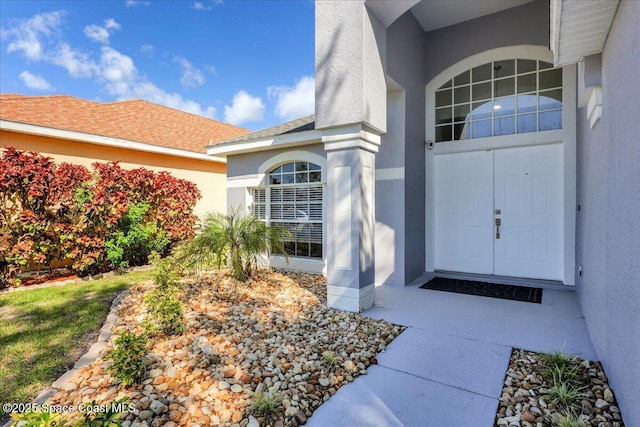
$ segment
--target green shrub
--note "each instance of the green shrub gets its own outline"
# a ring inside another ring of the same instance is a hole
[[[243,214],[245,209],[241,206],[233,209],[226,215],[218,213],[208,213],[200,232],[185,248],[183,254],[183,262],[192,268],[207,265],[215,265],[220,268],[224,263],[230,266],[232,275],[236,280],[245,281],[251,276],[257,264],[258,256],[262,254],[279,253],[288,258],[283,242],[292,234],[283,227],[269,225],[252,215]]]
[[[106,359],[113,361],[113,364],[106,369],[113,376],[121,382],[119,383],[126,387],[139,382],[145,374],[146,368],[144,359],[147,353],[146,344],[147,341],[145,336],[127,332],[123,332],[115,341],[115,345],[106,355]]]
[[[59,413],[51,413],[39,410],[37,411],[15,412],[10,415],[13,421],[13,425],[18,425],[22,427],[64,427],[70,424],[68,420]]]
[[[136,406],[128,403],[128,397],[125,397],[106,404],[99,404],[95,401],[85,404],[85,407],[95,407],[106,408],[105,412],[99,411],[87,411],[83,412],[83,419],[74,424],[74,427],[122,427],[123,423],[122,419],[126,416],[128,408]]]
[[[161,258],[157,252],[153,252],[149,258],[151,262],[155,267],[153,275],[154,282],[161,288],[165,289],[178,287],[177,283],[180,277],[179,264],[177,260],[172,256]]]
[[[106,257],[112,268],[126,268],[133,265],[142,265],[147,263],[150,255],[154,252],[162,252],[169,243],[163,231],[159,229],[157,223],[149,221],[146,219],[150,204],[146,202],[141,202],[130,206],[127,212],[118,223],[118,231],[114,232],[111,236],[105,243]]]
[[[180,333],[184,331],[184,325],[183,321],[184,317],[182,305],[176,294],[174,288],[163,288],[161,287],[145,295],[144,299],[148,312],[144,322],[144,327],[147,332],[152,335],[160,333],[170,335]]]

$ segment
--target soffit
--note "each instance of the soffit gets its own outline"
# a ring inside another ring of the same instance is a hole
[[[619,0],[552,0],[551,7],[551,47],[554,53],[554,59],[555,65],[565,65],[577,62],[583,57],[601,53],[603,49],[612,23],[619,4]]]
[[[509,8],[519,6],[533,0],[424,0],[420,1],[410,0],[367,0],[366,4],[369,9],[380,21],[386,28],[403,14],[410,9],[413,14],[422,27],[424,31],[430,31],[498,12]]]

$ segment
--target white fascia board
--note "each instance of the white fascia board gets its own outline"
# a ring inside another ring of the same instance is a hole
[[[577,63],[581,58],[601,53],[607,40],[608,34],[616,14],[620,0],[601,0],[597,1],[573,0],[551,0],[550,7],[550,47],[554,55],[554,66],[562,66]]]
[[[117,148],[129,149],[139,151],[166,155],[201,160],[211,162],[226,163],[226,158],[215,157],[202,153],[197,153],[179,149],[159,146],[151,144],[132,141],[78,132],[58,129],[4,120],[0,120],[0,129],[14,132],[73,141],[81,142]]]
[[[227,145],[216,146],[214,145],[207,148],[207,154],[210,155],[224,156],[240,154],[293,147],[313,144],[321,142],[322,134],[319,130],[310,130],[301,132],[281,135],[264,139],[252,140],[244,142],[239,142]]]
[[[554,57],[554,64],[557,65],[559,57],[560,31],[562,4],[561,0],[550,0],[550,49],[553,53]]]

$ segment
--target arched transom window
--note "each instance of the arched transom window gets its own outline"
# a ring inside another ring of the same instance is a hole
[[[475,67],[456,76],[441,86],[435,93],[435,132],[436,142],[440,142],[561,129],[562,125],[562,70],[545,61],[522,59],[511,59],[491,62]]]
[[[271,224],[282,226],[286,228],[291,232],[292,236],[285,244],[285,248],[290,255],[302,257],[322,258],[323,226],[323,185],[321,179],[321,169],[319,165],[304,161],[297,161],[283,164],[270,171],[268,175],[267,188],[254,188],[252,212],[258,217],[266,220]]]

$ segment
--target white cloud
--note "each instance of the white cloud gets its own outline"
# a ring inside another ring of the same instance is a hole
[[[199,10],[208,11],[206,10],[211,10],[211,7],[204,5],[204,3],[195,1],[197,2],[193,2],[192,9]]]
[[[109,18],[104,21],[105,28],[110,29],[116,30],[120,30],[121,28],[120,24],[117,23],[114,19],[110,18]]]
[[[211,118],[215,118],[217,112],[214,106],[202,106],[198,103],[190,100],[184,99],[180,94],[168,92],[160,88],[139,74],[132,59],[126,55],[108,46],[103,46],[99,67],[105,90],[111,95],[121,99],[139,98],[179,110]]]
[[[63,40],[59,30],[63,12],[37,15],[29,19],[20,21],[11,28],[2,30],[2,38],[9,41],[10,51],[24,54],[30,60],[41,61],[64,68],[72,78],[95,79],[105,92],[120,100],[126,99],[139,98],[180,110],[211,118],[216,118],[216,109],[212,106],[204,106],[194,101],[183,98],[179,93],[170,93],[158,87],[138,72],[132,58],[107,45],[102,45],[97,59],[93,59],[89,54],[75,49]],[[44,90],[53,89],[44,78],[25,71],[20,76],[25,85]],[[121,27],[111,18],[104,22],[104,29],[115,30]],[[199,70],[192,68],[198,72],[192,73],[190,83],[197,83]],[[142,51],[153,52],[153,46],[148,45]]]
[[[313,77],[309,76],[303,76],[293,87],[283,86],[271,86],[266,89],[269,97],[275,104],[275,114],[279,117],[285,120],[291,120],[313,114],[315,109],[315,81]]]
[[[204,75],[202,71],[192,65],[185,57],[175,56],[173,61],[177,63],[181,66],[182,70],[181,84],[186,88],[195,88],[203,85],[206,81]]]
[[[75,50],[66,43],[62,43],[57,47],[47,54],[47,61],[64,68],[65,68],[72,78],[88,78],[93,76],[98,71],[97,66],[89,57],[86,53]]]
[[[96,25],[89,25],[84,28],[84,32],[87,37],[94,41],[105,44],[108,44],[110,35],[107,29]]]
[[[150,57],[151,56],[154,54],[155,48],[153,45],[147,44],[145,44],[140,47],[140,51],[144,54]]]
[[[59,34],[61,22],[64,12],[59,11],[34,15],[28,19],[20,21],[19,24],[8,30],[3,29],[0,34],[3,39],[10,39],[7,49],[7,53],[16,52],[20,52],[28,59],[34,61],[39,61],[44,59],[46,46],[43,46],[41,38],[44,36],[48,37]]]
[[[84,32],[86,36],[92,40],[102,44],[109,44],[110,36],[112,32],[121,28],[119,24],[113,19],[109,18],[104,21],[104,27],[96,25],[89,25],[84,28]]]
[[[28,88],[37,90],[46,91],[50,91],[54,90],[50,83],[39,75],[32,74],[28,71],[24,71],[19,74],[20,78],[23,82]]]
[[[234,96],[231,106],[225,105],[225,121],[232,124],[239,125],[243,123],[263,120],[265,106],[260,97],[254,97],[242,90]]]
[[[149,6],[150,5],[150,1],[134,0],[126,0],[126,6],[129,7],[145,6]]]
[[[100,68],[101,76],[110,82],[126,81],[130,81],[134,79],[137,73],[133,60],[129,57],[110,47],[106,46],[102,48],[102,53],[100,61]]]

